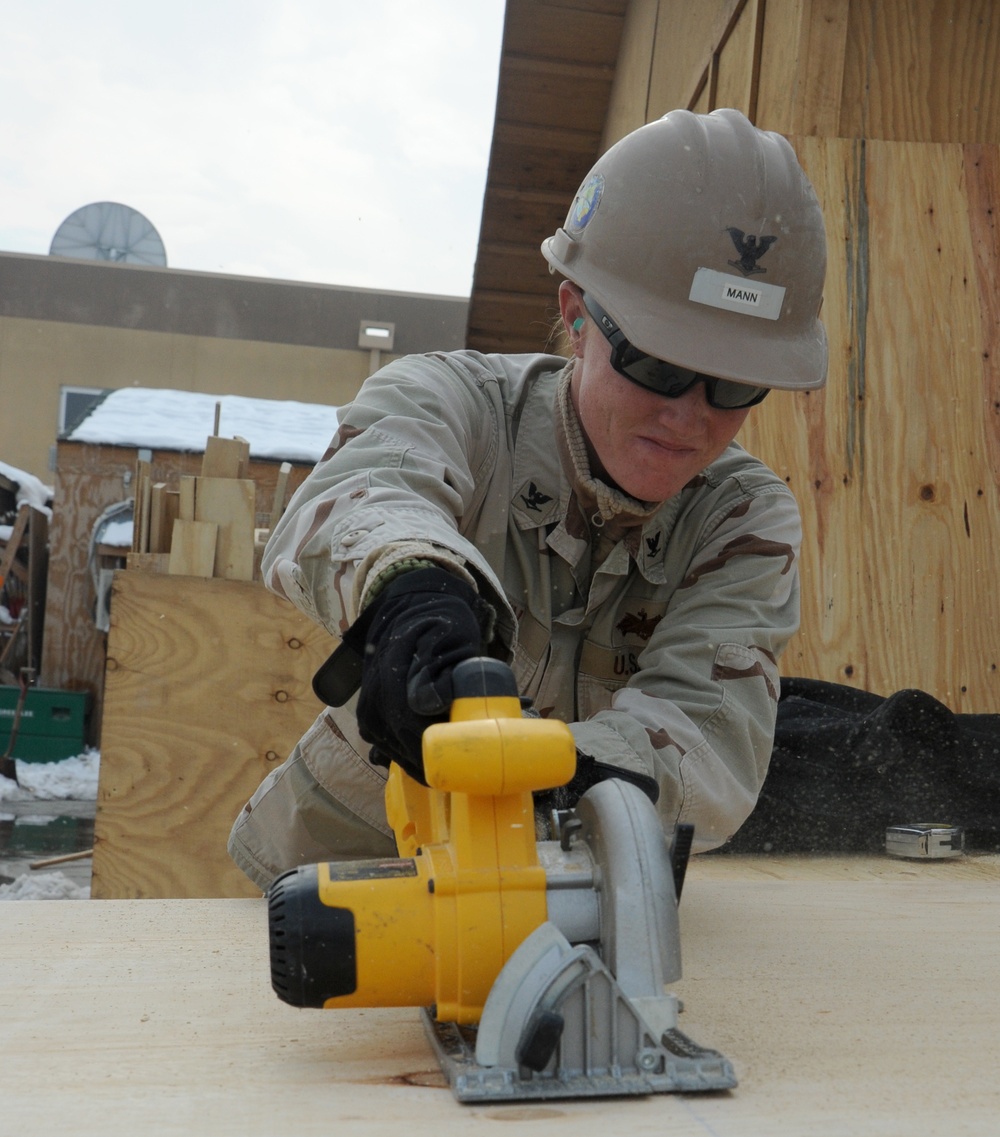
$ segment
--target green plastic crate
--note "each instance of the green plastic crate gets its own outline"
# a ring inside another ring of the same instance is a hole
[[[86,747],[85,739],[90,703],[89,693],[34,687],[28,690],[18,729],[12,757],[26,761],[56,761],[81,754]],[[7,752],[21,689],[15,686],[0,686],[0,756]]]

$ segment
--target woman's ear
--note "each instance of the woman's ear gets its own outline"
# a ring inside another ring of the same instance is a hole
[[[575,356],[582,357],[585,337],[584,329],[586,322],[586,310],[583,302],[582,293],[578,286],[569,281],[564,280],[559,286],[559,297],[560,311],[568,342]]]

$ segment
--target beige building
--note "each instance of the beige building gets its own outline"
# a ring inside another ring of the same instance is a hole
[[[338,405],[346,403],[375,366],[398,354],[463,347],[468,302],[465,298],[355,289],[55,257],[0,253],[0,460],[52,484],[52,454],[57,437],[102,390],[130,386],[171,389]]]

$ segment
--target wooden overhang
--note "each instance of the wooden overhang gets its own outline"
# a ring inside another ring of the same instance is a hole
[[[482,352],[531,352],[545,348],[555,313],[558,276],[553,276],[540,252],[540,242],[562,224],[580,182],[599,156],[628,0],[508,0],[505,16],[494,127],[467,328],[466,345]]]

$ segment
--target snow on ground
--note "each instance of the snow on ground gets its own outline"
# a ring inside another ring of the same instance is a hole
[[[16,761],[18,781],[0,776],[0,801],[65,800],[96,801],[97,794],[100,754],[99,750],[89,749],[81,754],[61,761],[44,763]]]
[[[0,776],[0,802],[51,801],[96,801],[97,796],[100,753],[97,749],[87,749],[82,754],[59,761],[45,763],[16,761],[18,781]],[[88,899],[90,895],[89,884],[79,884],[61,871],[44,872],[30,871],[19,876],[10,883],[0,885],[0,902],[37,900]],[[17,818],[19,826],[35,824],[46,825],[53,819],[48,816],[23,815]]]
[[[62,872],[55,871],[47,873],[35,873],[23,874],[10,884],[0,885],[0,901],[57,900],[65,899],[76,900],[89,899],[90,891],[88,886],[76,884]]]

